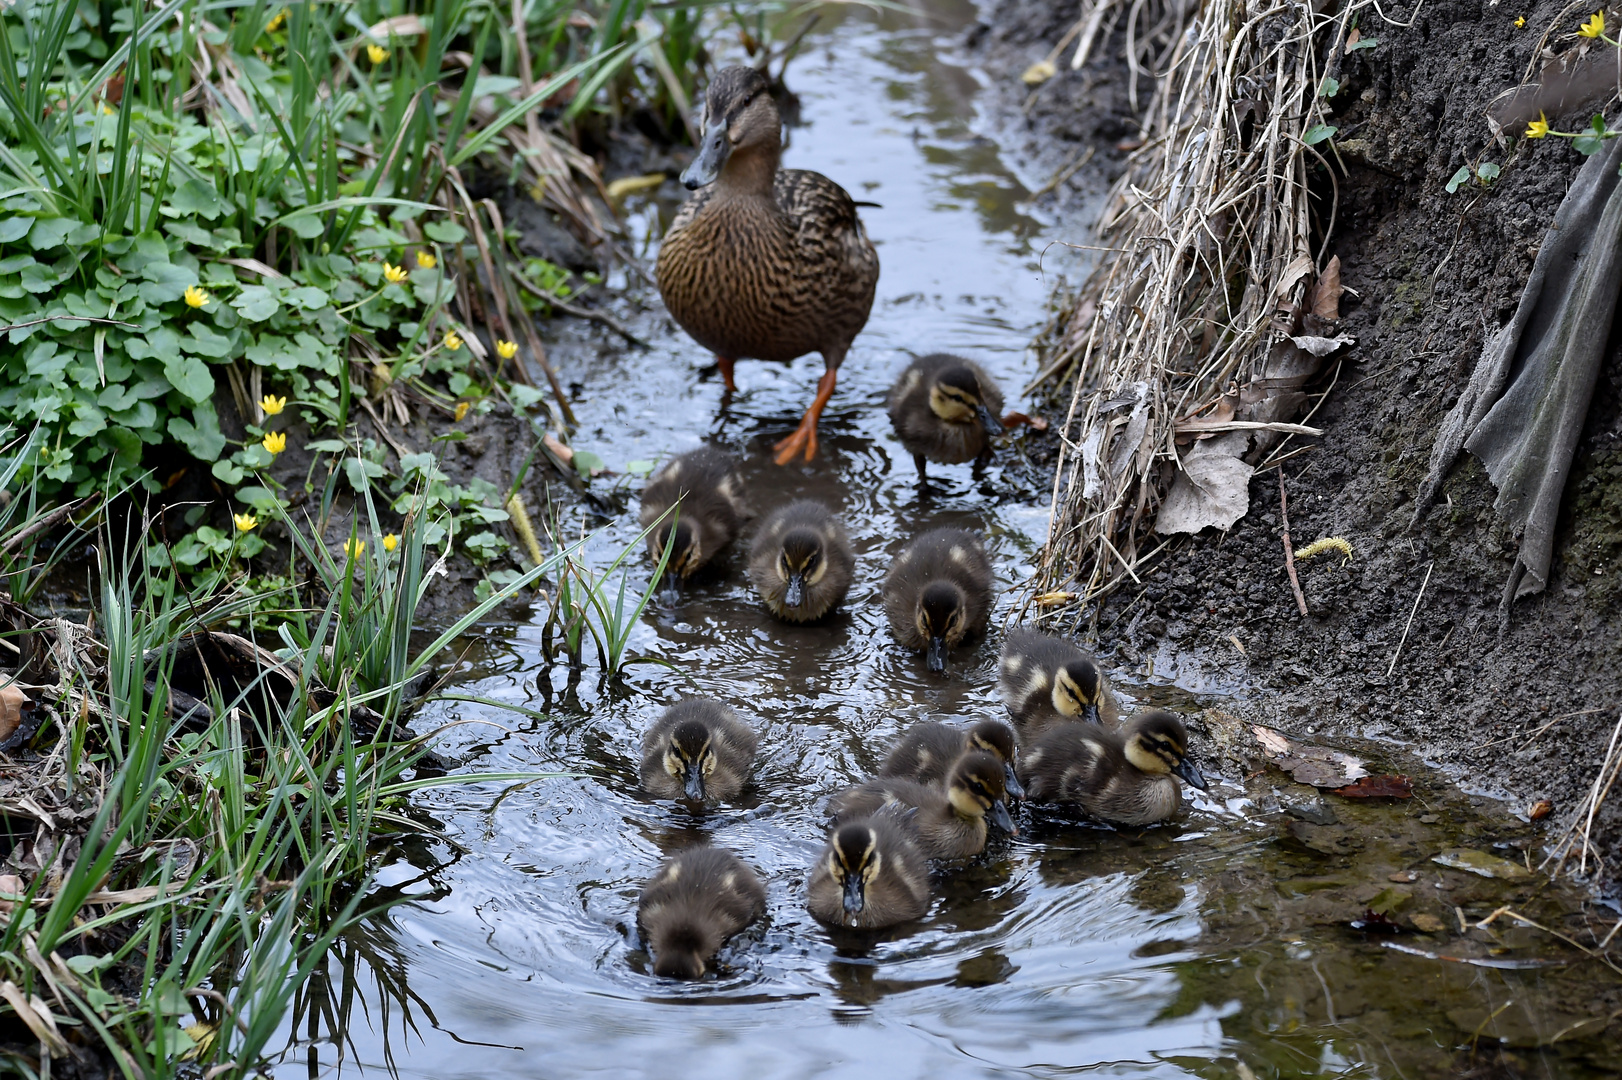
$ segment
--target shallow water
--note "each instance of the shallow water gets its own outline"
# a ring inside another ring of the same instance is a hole
[[[1426,778],[1416,762],[1387,763],[1420,776],[1415,800],[1372,806],[1326,796],[1339,823],[1308,822],[1279,808],[1308,796],[1281,777],[1208,761],[1218,785],[1175,826],[1121,833],[1060,816],[1037,817],[964,868],[938,875],[937,902],[922,924],[863,949],[836,942],[802,908],[806,869],[822,843],[822,799],[870,772],[896,735],[919,718],[1002,715],[991,685],[997,636],[935,677],[890,641],[877,601],[877,579],[906,536],[934,524],[968,525],[986,533],[1008,606],[1046,529],[1046,480],[1010,453],[977,478],[968,466],[934,468],[938,487],[924,499],[882,412],[882,394],[911,349],[964,351],[993,370],[1012,399],[1033,371],[1024,347],[1042,321],[1053,273],[1084,270],[1073,253],[1044,251],[1056,230],[1022,203],[1026,189],[973,127],[977,79],[953,59],[955,33],[974,16],[968,5],[935,3],[913,15],[848,12],[826,21],[789,74],[804,106],[785,163],[821,170],[881,208],[862,211],[884,266],[873,317],[845,364],[815,463],[779,470],[766,455],[807,404],[822,361],[738,365],[739,395],[725,405],[709,358],[654,311],[635,321],[654,346],[645,352],[573,327],[553,348],[583,426],[573,441],[619,470],[712,440],[741,453],[759,511],[811,495],[841,508],[858,552],[858,578],[844,611],[821,626],[792,629],[765,619],[734,558],[724,574],[643,618],[630,651],[674,664],[634,666],[622,683],[599,684],[591,669],[575,686],[541,659],[540,622],[486,626],[473,638],[452,690],[543,712],[536,718],[466,701],[433,703],[413,721],[420,732],[454,720],[435,747],[469,773],[544,769],[575,774],[517,786],[488,782],[420,795],[415,805],[443,837],[385,852],[378,889],[413,897],[346,939],[300,995],[277,1076],[394,1072],[409,1077],[722,1075],[891,1077],[1032,1074],[1259,1076],[1605,1075],[1618,1050],[1575,1025],[1618,1009],[1621,983],[1604,967],[1506,919],[1461,935],[1459,918],[1478,921],[1505,903],[1579,938],[1587,915],[1571,897],[1434,865],[1437,851],[1468,846],[1523,861],[1533,833],[1497,806]],[[705,839],[737,849],[769,882],[768,918],[723,952],[720,973],[690,986],[652,978],[631,933],[637,890],[664,854]],[[639,796],[635,775],[641,734],[665,705],[690,692],[721,698],[759,727],[762,751],[753,785],[741,803],[702,816]],[[1116,673],[1134,695],[1191,712],[1223,703],[1208,688]],[[591,549],[603,562],[634,537],[634,482],[598,481],[600,491],[627,505]],[[656,238],[680,197],[672,190],[627,208],[633,231]],[[1410,931],[1392,936],[1348,928],[1372,903]],[[1436,919],[1440,932],[1412,933],[1415,915]]]

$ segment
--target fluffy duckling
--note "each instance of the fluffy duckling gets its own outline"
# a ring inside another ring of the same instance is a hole
[[[882,586],[885,608],[894,636],[903,646],[926,653],[929,670],[944,671],[949,651],[968,638],[983,635],[987,624],[991,599],[992,568],[980,538],[962,529],[940,528],[925,532],[913,540],[892,563]]]
[[[939,353],[916,358],[902,373],[888,395],[888,412],[900,442],[912,453],[920,479],[927,479],[925,461],[954,464],[990,456],[990,438],[1005,430],[999,419],[1004,397],[990,376],[971,360],[949,354]]]
[[[890,805],[912,810],[906,822],[921,851],[931,859],[961,859],[979,854],[986,844],[988,817],[1007,833],[1018,834],[1007,810],[1003,764],[993,755],[979,750],[963,754],[954,764],[943,787],[894,778],[874,779],[843,791],[830,799],[830,810],[837,823],[870,816]]]
[[[801,500],[779,509],[766,520],[752,544],[749,566],[749,578],[773,615],[789,622],[803,623],[822,618],[844,598],[852,581],[855,563],[852,547],[838,518],[824,504],[811,500]]]
[[[662,977],[698,979],[724,943],[764,913],[766,890],[753,870],[729,850],[704,845],[685,850],[666,861],[644,887],[640,897],[637,917],[643,938],[654,955],[654,973]]]
[[[671,550],[667,566],[674,580],[684,581],[734,541],[744,520],[749,516],[742,494],[742,482],[734,456],[708,445],[679,455],[658,469],[643,488],[639,521],[646,530],[679,503],[679,509],[646,537],[649,553],[656,563],[667,546]]]
[[[1066,639],[1025,628],[1013,628],[1005,636],[999,665],[998,690],[1010,713],[1023,745],[1030,745],[1056,724],[1077,720],[1114,723],[1118,715],[1102,671],[1091,656]]]
[[[810,876],[807,906],[812,915],[825,924],[866,929],[879,929],[917,920],[927,912],[931,898],[928,862],[895,812],[889,811],[836,825]]]
[[[1096,725],[1072,723],[1057,725],[1020,756],[1019,771],[1033,801],[1077,803],[1092,816],[1122,825],[1142,825],[1164,820],[1176,812],[1181,798],[1177,776],[1203,791],[1208,785],[1187,753],[1187,729],[1175,714],[1154,708],[1136,715],[1118,733]]]
[[[952,765],[970,750],[989,752],[1003,764],[1005,791],[1014,800],[1023,799],[1025,793],[1014,768],[1016,758],[1015,735],[1008,725],[996,720],[980,720],[965,729],[939,722],[915,724],[889,752],[877,774],[881,777],[892,777],[927,784],[942,783]]]
[[[643,788],[656,797],[696,801],[727,801],[737,797],[746,782],[757,747],[757,736],[731,709],[709,698],[688,698],[668,708],[644,739],[640,777]]]

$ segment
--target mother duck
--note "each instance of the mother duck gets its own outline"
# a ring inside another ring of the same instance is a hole
[[[707,89],[700,151],[680,179],[694,194],[678,213],[661,246],[656,267],[657,284],[670,314],[698,343],[715,352],[727,391],[735,390],[733,366],[740,357],[786,362],[812,351],[820,352],[826,366],[814,399],[796,430],[776,445],[776,463],[785,465],[801,450],[807,462],[816,454],[818,421],[835,388],[838,368],[870,314],[879,272],[879,260],[847,191],[819,173],[781,168],[781,119],[762,73],[736,65],[719,71]]]

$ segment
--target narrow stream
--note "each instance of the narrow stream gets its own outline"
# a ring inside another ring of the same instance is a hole
[[[807,868],[822,844],[824,797],[870,773],[898,734],[916,720],[1003,715],[992,688],[998,635],[936,677],[891,641],[878,602],[878,578],[907,537],[939,523],[983,530],[1007,593],[1023,582],[1046,529],[1048,476],[1008,453],[977,478],[968,467],[933,467],[938,485],[925,499],[882,411],[883,393],[912,350],[965,352],[993,371],[1013,400],[1034,370],[1026,351],[1057,273],[1078,277],[1087,267],[1039,214],[992,141],[974,132],[977,77],[954,57],[959,33],[976,15],[962,0],[937,0],[909,14],[851,9],[827,16],[789,73],[803,106],[785,164],[820,170],[879,208],[862,211],[884,264],[874,314],[845,364],[814,463],[780,470],[766,452],[799,418],[822,366],[815,355],[784,367],[744,361],[728,408],[708,356],[653,309],[634,320],[648,351],[573,323],[552,346],[583,425],[573,441],[617,470],[713,441],[740,454],[758,512],[810,495],[840,507],[858,552],[858,580],[842,613],[822,626],[791,628],[766,618],[734,556],[724,576],[645,616],[629,651],[675,665],[636,665],[622,682],[600,685],[591,668],[575,687],[541,660],[540,621],[480,627],[452,690],[545,712],[544,720],[467,702],[436,702],[412,721],[420,732],[454,721],[435,747],[469,772],[558,771],[572,774],[519,787],[489,782],[423,794],[415,802],[445,837],[388,853],[378,890],[412,897],[347,938],[300,993],[276,1076],[392,1073],[403,1077],[914,1077],[1069,1074],[1220,1077],[1614,1075],[1618,1043],[1594,1038],[1620,1003],[1622,979],[1544,934],[1500,923],[1460,933],[1504,903],[1575,935],[1584,913],[1572,898],[1431,863],[1445,848],[1483,849],[1520,864],[1535,844],[1530,827],[1378,747],[1363,750],[1417,779],[1414,800],[1381,806],[1318,800],[1272,776],[1227,775],[1177,825],[1125,833],[1040,813],[965,868],[942,876],[928,918],[866,951],[840,951],[802,906]],[[664,854],[706,840],[736,849],[769,883],[768,918],[724,951],[720,973],[690,985],[653,978],[631,932],[638,890]],[[639,795],[636,775],[641,734],[667,704],[694,692],[730,702],[762,735],[755,781],[741,802],[701,816]],[[1199,689],[1117,673],[1131,693],[1193,713],[1223,704]],[[675,184],[626,208],[633,231],[655,243],[682,196]],[[604,561],[635,537],[635,480],[626,480],[623,512],[595,543]],[[1386,936],[1347,927],[1372,905],[1408,929]],[[1444,929],[1414,933],[1416,912]]]

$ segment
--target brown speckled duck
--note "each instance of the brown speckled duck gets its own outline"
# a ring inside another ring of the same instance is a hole
[[[664,977],[698,979],[723,944],[764,912],[766,892],[756,873],[731,851],[706,845],[685,850],[666,861],[644,887],[639,900],[638,919],[643,938],[653,954],[655,974]]]
[[[1166,710],[1148,709],[1134,716],[1120,731],[1111,731],[1095,724],[1069,723],[1057,725],[1020,755],[1019,771],[1033,802],[1078,803],[1089,815],[1123,825],[1144,825],[1164,820],[1177,811],[1181,796],[1177,776],[1203,791],[1208,785],[1188,754],[1186,728],[1176,715]]]
[[[680,210],[662,242],[656,265],[657,283],[670,315],[700,344],[715,352],[728,391],[734,389],[733,364],[740,357],[785,362],[812,351],[820,352],[826,365],[816,395],[795,432],[777,444],[776,462],[786,464],[802,449],[806,461],[815,455],[817,423],[836,385],[838,367],[870,314],[879,272],[878,258],[846,190],[816,172],[781,169],[781,120],[763,74],[736,65],[717,72],[706,93],[702,142],[697,156],[682,176],[683,184],[696,192]]]
[[[899,441],[912,453],[920,479],[927,479],[925,461],[954,464],[989,457],[991,450],[990,438],[1005,430],[999,419],[1004,397],[988,373],[971,361],[954,355],[938,353],[916,358],[902,373],[888,395],[888,411]]]
[[[940,527],[917,536],[893,561],[881,586],[885,609],[894,636],[903,646],[926,654],[929,670],[944,671],[950,650],[985,633],[992,595],[992,568],[980,538],[967,530]]]
[[[743,496],[736,458],[716,448],[706,446],[681,454],[658,469],[644,486],[639,521],[645,530],[680,502],[676,513],[647,535],[649,553],[656,562],[667,545],[671,548],[667,567],[674,579],[685,580],[708,563],[734,540],[749,514]]]

